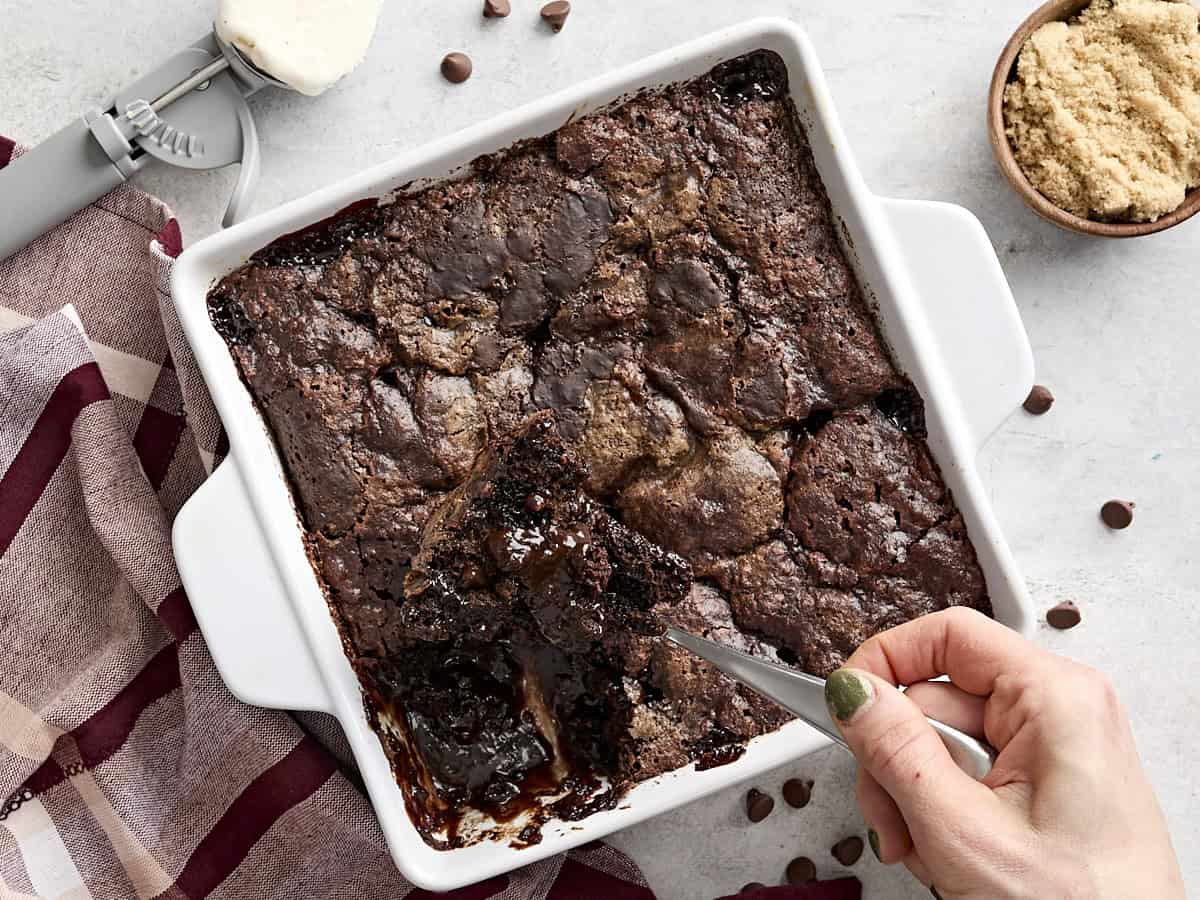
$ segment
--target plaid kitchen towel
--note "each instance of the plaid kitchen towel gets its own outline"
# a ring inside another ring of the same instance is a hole
[[[228,452],[223,431],[177,321],[167,286],[173,258],[182,250],[179,226],[160,202],[125,185],[83,211],[0,266],[0,900],[129,898],[376,898],[426,900],[434,896],[405,882],[395,870],[335,719],[321,714],[290,714],[247,706],[228,693],[209,656],[175,569],[169,527],[180,506]],[[592,845],[444,896],[454,900],[654,900],[633,862],[603,844]],[[858,900],[855,880],[762,890],[774,900]],[[0,169],[20,150],[0,137]]]
[[[180,330],[166,287],[181,242],[179,227],[161,203],[125,185],[0,265],[0,801],[0,899],[51,898],[425,898],[396,872],[373,814],[348,767],[344,741],[333,719],[250,708],[229,695],[207,653],[173,563],[168,529],[183,502],[219,462],[226,449],[220,424]],[[450,895],[460,899],[547,900],[653,898],[633,863],[608,847],[594,845]],[[0,167],[18,150],[0,138]]]

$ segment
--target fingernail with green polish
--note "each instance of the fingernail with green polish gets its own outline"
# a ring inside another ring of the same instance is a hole
[[[877,860],[881,861],[881,853],[878,833],[873,828],[869,828],[867,833],[868,843]]]
[[[825,698],[830,712],[839,722],[848,723],[854,716],[873,696],[873,688],[867,680],[853,671],[843,668],[837,670],[828,677],[825,687]]]

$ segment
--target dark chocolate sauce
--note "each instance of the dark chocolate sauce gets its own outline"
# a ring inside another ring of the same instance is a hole
[[[614,805],[618,793],[606,782],[616,763],[610,736],[605,733],[612,708],[596,691],[602,689],[588,664],[575,660],[528,633],[518,640],[447,650],[444,662],[417,650],[398,667],[369,673],[377,692],[374,705],[405,733],[405,740],[390,738],[396,776],[404,786],[408,810],[415,825],[428,841],[451,848],[467,845],[482,836],[463,827],[473,812],[484,813],[497,823],[525,822],[514,842],[523,847],[540,842],[540,827],[549,817],[571,822]],[[529,703],[525,679],[531,677],[544,686],[556,740],[543,732],[546,721]]]
[[[209,311],[210,319],[219,334],[231,345],[240,345],[250,343],[257,330],[255,325],[248,317],[239,303],[231,302],[231,297],[218,289],[209,295]]]
[[[377,232],[384,215],[377,199],[367,198],[352,203],[335,214],[297,231],[283,235],[254,255],[250,261],[269,266],[295,266],[320,265],[336,259],[355,241]]]
[[[925,439],[926,431],[923,401],[917,392],[910,388],[897,388],[880,393],[874,401],[876,407],[890,421],[907,434],[918,439]]]
[[[521,845],[532,844],[533,828],[551,817],[570,822],[615,804],[621,748],[628,746],[632,704],[623,687],[627,654],[637,652],[639,636],[659,634],[664,627],[652,610],[682,600],[692,582],[689,564],[625,527],[582,490],[588,476],[561,442],[552,413],[537,414],[482,456],[464,487],[446,499],[414,562],[399,614],[408,627],[440,641],[419,642],[371,668],[370,679],[381,703],[404,733],[412,772],[397,774],[426,788],[418,827],[456,847],[474,838],[463,825],[478,810],[500,823],[519,823]]]
[[[736,736],[721,728],[716,728],[703,740],[691,747],[692,755],[696,758],[695,767],[697,771],[709,770],[734,762],[744,754],[746,747]]]
[[[710,76],[716,96],[727,105],[738,106],[753,100],[772,100],[784,95],[787,90],[787,70],[781,58],[776,54],[769,51],[757,51],[720,64],[713,69]]]

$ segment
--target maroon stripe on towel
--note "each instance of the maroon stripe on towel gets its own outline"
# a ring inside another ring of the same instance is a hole
[[[181,643],[195,631],[198,626],[189,602],[183,587],[179,587],[170,593],[159,605],[156,612],[159,618],[174,637],[177,643]]]
[[[435,893],[418,888],[405,895],[403,900],[485,900],[497,896],[507,888],[509,883],[507,876],[497,876],[449,893]]]
[[[172,217],[166,223],[155,239],[167,255],[172,258],[177,258],[182,251],[182,236],[180,227],[176,219]]]
[[[105,761],[123,746],[143,712],[153,703],[180,687],[180,679],[176,644],[172,644],[157,653],[129,683],[103,707],[69,733],[70,737],[74,739],[84,766],[90,769]],[[66,774],[51,757],[45,761],[25,783],[25,787],[37,794],[44,792],[65,780]]]
[[[575,900],[580,897],[602,897],[606,900],[655,900],[653,892],[649,888],[630,883],[601,871],[567,856],[564,860],[559,873],[545,900]]]
[[[146,708],[181,685],[176,646],[197,630],[198,626],[183,588],[179,586],[158,605],[157,615],[177,641],[157,653],[130,683],[107,704],[69,733],[76,743],[83,763],[90,768],[103,762],[124,745],[137,721]],[[37,795],[66,780],[66,773],[52,757],[45,761],[23,785]]]
[[[148,403],[144,410],[133,441],[134,449],[153,488],[158,491],[166,477],[185,426],[184,418],[166,412]]]
[[[173,885],[192,900],[205,897],[235,870],[257,842],[282,815],[306,800],[329,779],[336,769],[333,757],[311,737],[306,736],[281,760],[258,776],[243,790],[196,848]]]
[[[157,653],[137,675],[107,704],[71,732],[76,742],[84,765],[91,768],[106,760],[125,743],[142,713],[153,703],[181,686],[176,645],[172,644]]]
[[[4,167],[11,161],[15,147],[15,142],[10,139],[0,136],[0,168]]]
[[[109,393],[97,364],[92,362],[77,367],[62,378],[36,421],[32,430],[0,482],[0,557],[4,554],[41,496],[70,447],[72,427],[80,412],[92,403],[109,398]]]
[[[51,788],[65,780],[66,776],[60,764],[51,756],[45,760],[25,782],[23,786],[36,796]]]

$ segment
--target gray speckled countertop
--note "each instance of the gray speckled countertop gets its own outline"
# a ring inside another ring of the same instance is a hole
[[[369,60],[355,75],[317,100],[277,91],[254,100],[263,148],[262,182],[255,209],[266,209],[435,137],[707,31],[759,14],[786,15],[806,27],[822,59],[845,129],[869,184],[881,195],[950,200],[972,208],[988,229],[1014,290],[1037,357],[1038,375],[1058,396],[1053,412],[1040,419],[1017,413],[982,452],[982,476],[1039,609],[1069,597],[1080,603],[1085,623],[1070,633],[1038,632],[1045,645],[1109,671],[1130,710],[1142,753],[1169,818],[1189,887],[1200,892],[1200,847],[1192,830],[1200,821],[1193,726],[1200,718],[1196,635],[1200,627],[1200,516],[1191,500],[1200,462],[1200,219],[1161,236],[1121,244],[1077,237],[1041,222],[1020,205],[992,164],[984,124],[984,102],[992,65],[1008,36],[1037,0],[888,0],[853,4],[806,0],[579,0],[563,34],[553,38],[537,26],[537,0],[513,0],[513,17],[483,24],[476,0],[388,0]],[[37,141],[166,56],[203,35],[216,0],[70,0],[0,0],[0,134]],[[825,875],[839,870],[828,850],[835,840],[862,827],[852,800],[852,762],[827,750],[758,782],[774,791],[793,772],[816,779],[814,803],[800,812],[779,803],[770,819],[753,827],[744,822],[741,789],[728,791],[615,836],[614,842],[637,859],[663,900],[707,900],[752,880],[776,883],[793,855],[810,855]],[[177,176],[159,169],[140,182],[174,207],[188,242],[214,231],[233,179],[230,173]],[[905,873],[880,867],[868,854],[854,868],[871,899],[928,897]],[[1098,522],[1098,506],[1111,496],[1136,500],[1138,517],[1130,530],[1111,534]],[[437,62],[450,49],[466,50],[475,61],[475,77],[457,88],[441,81]]]

